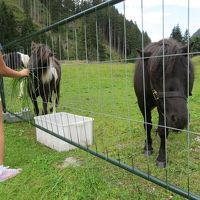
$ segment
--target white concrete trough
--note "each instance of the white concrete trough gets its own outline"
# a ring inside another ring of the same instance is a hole
[[[34,118],[36,124],[57,134],[72,141],[85,146],[90,145],[92,145],[93,139],[93,123],[94,119],[88,117],[76,115],[64,112],[60,112],[60,113],[49,114],[35,117]],[[36,133],[37,141],[47,146],[60,152],[63,151],[68,151],[77,147],[71,145],[68,143],[38,128],[36,128]]]

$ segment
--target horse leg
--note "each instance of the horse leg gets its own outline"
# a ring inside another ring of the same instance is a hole
[[[50,100],[49,100],[51,103],[50,112],[53,113],[51,112],[56,113],[56,99],[55,95],[57,95],[53,92],[51,92]]]
[[[145,121],[144,122],[144,127],[146,134],[145,144],[144,149],[144,155],[149,156],[153,153],[152,143],[151,132],[152,126],[151,115],[151,111],[152,110],[148,109],[147,108],[146,113],[146,124]],[[145,117],[144,118],[144,120],[145,120]],[[145,115],[144,115],[142,116],[145,116]]]
[[[145,112],[143,100],[139,105],[141,111],[144,119],[144,127],[146,134],[145,144],[144,149],[144,155],[148,156],[152,154],[153,152],[152,144],[151,131],[152,127],[151,114],[151,106],[147,105],[146,107],[146,111]]]
[[[59,99],[60,95],[59,97],[60,91],[59,93],[60,87],[59,82],[57,83],[55,83],[55,87],[53,91],[51,91],[50,100],[51,104],[52,102],[52,107],[50,108],[50,112],[56,113],[56,107],[57,107],[59,103]]]
[[[37,100],[38,94],[37,94],[35,89],[36,87],[34,80],[32,78],[32,77],[29,79],[28,80],[27,88],[29,96],[33,104],[34,110],[35,115],[39,116],[37,115],[39,115],[39,110]],[[30,75],[33,76],[33,74]]]
[[[37,100],[35,95],[33,94],[31,99],[34,107],[34,111],[37,116],[39,115],[39,110]]]
[[[58,106],[60,97],[60,81],[59,81],[56,86],[55,92],[56,96],[56,108]]]
[[[53,97],[53,102],[52,100],[53,104],[52,102],[53,106],[53,113],[56,113],[56,97],[55,96],[56,94],[54,92]]]
[[[53,111],[53,107],[52,103],[53,105],[52,98],[53,93],[54,92],[50,91],[49,99],[50,105],[50,109],[49,110],[51,114]]]
[[[164,123],[164,116],[161,114],[159,114],[159,125],[160,125],[157,130],[159,134],[160,138],[160,143],[159,154],[156,161],[157,166],[161,168],[165,168],[166,166],[166,149],[165,151],[166,144],[166,140],[165,140],[168,136],[168,131],[167,127],[165,130]]]
[[[48,102],[47,102],[46,98],[42,98],[43,102],[43,107],[42,114],[44,115],[48,114],[47,107]]]
[[[49,91],[47,85],[45,89],[44,87],[44,92],[42,96],[43,103],[43,107],[42,114],[45,115],[48,113],[47,108],[48,103],[49,99]]]

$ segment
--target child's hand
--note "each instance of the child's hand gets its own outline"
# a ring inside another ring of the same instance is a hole
[[[29,70],[28,69],[24,69],[20,71],[20,75],[23,77],[25,77],[29,76]]]

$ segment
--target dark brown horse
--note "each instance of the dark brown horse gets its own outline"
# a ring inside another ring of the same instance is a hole
[[[138,100],[138,104],[144,118],[144,125],[147,135],[144,148],[145,155],[151,155],[153,151],[152,144],[151,131],[152,127],[151,114],[152,109],[156,106],[159,116],[159,121],[157,130],[159,134],[161,142],[160,145],[159,154],[157,158],[157,165],[160,167],[166,167],[166,153],[165,140],[168,135],[169,128],[180,130],[187,126],[188,118],[187,101],[188,95],[191,95],[194,81],[194,70],[190,58],[188,64],[188,58],[187,54],[188,50],[188,46],[183,46],[174,40],[170,39],[164,39],[164,59],[163,56],[163,40],[150,44],[144,48],[144,52],[138,51],[140,57],[144,57],[144,59],[139,59],[136,64],[134,79],[134,88]],[[164,65],[164,78],[163,75],[163,63]],[[167,128],[163,127],[166,125]]]
[[[54,109],[55,112],[55,106],[57,106],[59,102],[60,83],[61,77],[61,67],[60,63],[54,56],[52,52],[47,45],[41,44],[37,44],[33,42],[32,41],[31,50],[31,54],[30,59],[28,63],[28,67],[30,70],[30,76],[29,80],[28,89],[29,95],[33,103],[34,107],[34,111],[36,115],[39,115],[39,110],[37,101],[37,97],[41,97],[43,101],[43,107],[42,114],[46,114],[48,113],[47,109],[47,105],[49,102],[53,103],[53,108],[50,109],[51,112]]]

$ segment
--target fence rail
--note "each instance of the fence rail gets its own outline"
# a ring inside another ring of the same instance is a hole
[[[33,122],[29,122],[34,126],[57,138],[62,140],[83,150],[95,156],[127,171],[138,176],[158,185],[166,189],[182,196],[183,197],[193,200],[199,200],[200,196],[194,194],[188,190],[188,192],[182,188],[170,183],[166,180],[162,180],[156,177],[151,175],[150,172],[146,173],[134,166],[130,166],[119,159],[114,159],[111,157],[96,150],[94,150],[88,146],[84,146],[80,144],[58,134],[45,128],[38,125]],[[8,48],[18,43],[22,43],[28,39],[34,38],[36,36],[41,35],[56,28],[86,16],[90,14],[95,13],[100,10],[124,1],[125,0],[108,0],[96,6],[90,8],[74,15],[57,22],[41,30],[21,38],[19,38],[7,44],[5,44],[4,48]],[[97,74],[100,70],[100,65],[105,64],[110,64],[110,73],[111,85],[110,83],[112,101],[110,106],[113,107],[113,101],[115,101],[114,97],[113,86],[114,88],[113,81],[113,70],[112,65],[114,62],[111,55],[111,45],[110,47],[110,60],[105,62],[100,62],[98,59],[97,62],[92,61],[91,63],[95,63],[97,66]],[[4,89],[0,88],[1,90],[2,100],[4,108],[4,112],[6,112],[6,102],[4,98]],[[127,78],[128,78],[126,68],[125,70],[126,86],[125,90],[129,89],[128,88],[128,82]],[[8,112],[16,117],[21,118],[20,116],[12,111],[8,107]],[[102,84],[100,75],[98,75],[99,90],[101,89]],[[130,116],[126,118],[121,117],[122,120],[126,119],[130,125],[133,120],[129,119]],[[78,79],[77,82],[77,91],[80,92],[80,84]],[[125,54],[124,60],[126,65],[128,60],[126,56],[126,49]],[[83,61],[84,64],[88,64],[87,55],[86,56],[86,61]],[[132,60],[136,61],[139,58],[133,58]],[[101,91],[99,91],[99,97],[100,95],[102,99]],[[177,55],[164,55],[167,56],[179,56]],[[81,61],[78,61],[76,64],[79,65]],[[86,43],[86,53],[87,51],[87,41]],[[130,115],[130,111],[128,109],[128,115]],[[87,74],[84,78],[88,79]],[[187,53],[184,55],[190,55],[190,53]],[[115,117],[113,121],[118,120]],[[84,86],[89,88],[89,84],[86,86]],[[87,37],[85,34],[85,41]],[[126,46],[126,40],[125,42],[124,46]],[[127,96],[129,94],[126,90]],[[85,29],[85,33],[87,35],[86,30]],[[99,114],[103,114],[100,111]],[[111,31],[110,28],[109,26],[109,31]],[[1,87],[4,85],[0,84]],[[196,53],[191,53],[193,55]],[[151,58],[150,56],[146,58]],[[73,63],[75,61],[70,61]],[[71,63],[68,60],[67,62]],[[76,39],[76,32],[75,37]],[[98,48],[98,41],[97,46]],[[109,23],[110,26],[110,20]],[[123,28],[126,29],[126,27]],[[140,123],[143,124],[143,122]],[[184,54],[179,54],[182,55]],[[73,69],[76,70],[78,69]],[[6,96],[6,91],[5,94]]]

